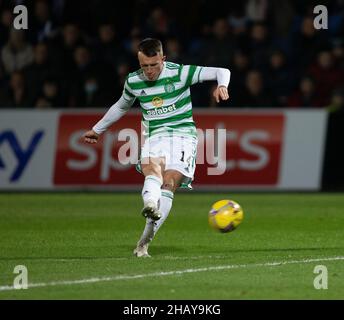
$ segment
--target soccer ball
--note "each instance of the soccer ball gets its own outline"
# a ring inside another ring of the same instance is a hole
[[[223,233],[231,232],[236,229],[243,219],[244,215],[243,211],[240,205],[236,202],[232,200],[220,200],[213,204],[210,210],[208,216],[208,220],[211,227]]]

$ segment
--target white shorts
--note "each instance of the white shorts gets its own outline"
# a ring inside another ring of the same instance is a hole
[[[139,165],[137,166],[139,171],[141,172],[141,163],[149,157],[165,157],[165,170],[175,170],[183,174],[185,178],[181,183],[185,187],[191,188],[190,184],[193,179],[196,165],[197,141],[197,137],[187,136],[180,136],[176,135],[172,136],[161,136],[157,135],[147,139],[141,151],[141,159]]]

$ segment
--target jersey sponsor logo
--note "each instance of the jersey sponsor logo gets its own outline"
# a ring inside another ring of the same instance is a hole
[[[157,108],[162,106],[163,104],[163,99],[160,97],[157,96],[153,98],[152,101],[153,106]]]
[[[172,105],[167,107],[162,107],[158,109],[149,110],[147,111],[147,115],[152,116],[154,116],[168,113],[176,110],[175,104]]]

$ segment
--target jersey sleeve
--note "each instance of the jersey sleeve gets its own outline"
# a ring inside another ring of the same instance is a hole
[[[195,83],[200,83],[204,81],[213,81],[217,80],[218,84],[218,86],[223,86],[228,87],[230,80],[230,74],[231,76],[230,70],[225,68],[207,67],[197,67],[200,68],[198,74],[197,78],[194,79]]]
[[[123,91],[122,95],[116,103],[112,105],[100,121],[92,128],[96,133],[100,134],[107,130],[110,126],[121,118],[130,108],[133,104],[136,98],[126,81]]]
[[[187,65],[183,67],[187,70],[186,79],[186,86],[190,86],[194,84],[201,82],[199,81],[199,77],[201,70],[204,67],[193,65]]]
[[[133,103],[136,97],[128,82],[128,77],[125,82],[123,91],[122,96],[126,101],[130,102],[132,101]]]

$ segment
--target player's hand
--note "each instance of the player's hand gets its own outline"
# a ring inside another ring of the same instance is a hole
[[[92,144],[97,143],[99,136],[100,135],[95,132],[96,131],[91,130],[89,131],[88,131],[83,135],[84,139],[85,142],[88,143]]]
[[[217,103],[221,102],[219,101],[222,100],[227,100],[229,99],[229,95],[228,92],[227,87],[223,86],[219,86],[214,90],[213,95]]]

